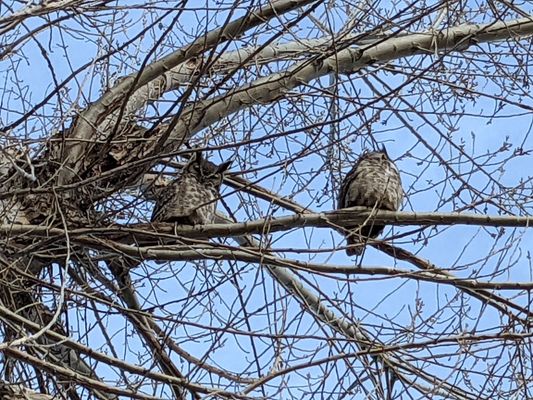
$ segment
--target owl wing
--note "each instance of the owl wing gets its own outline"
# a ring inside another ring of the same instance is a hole
[[[175,188],[171,185],[165,188],[161,191],[159,196],[155,204],[152,214],[151,218],[151,222],[158,222],[165,221],[167,218],[168,209],[169,205],[173,203],[173,198],[175,194]]]
[[[202,201],[200,201],[198,191],[190,189],[195,185],[189,185],[182,180],[178,180],[165,189],[156,203],[152,216],[152,222],[159,222],[174,223],[186,225],[195,225],[204,223],[201,216],[198,211],[201,207]]]
[[[391,163],[388,167],[385,181],[386,189],[382,203],[381,208],[386,210],[395,211],[400,208],[403,201],[404,195],[404,191],[403,189],[400,175],[394,164]]]
[[[358,172],[357,170],[360,163],[356,163],[356,164],[346,175],[341,185],[340,192],[339,192],[337,208],[338,209],[349,207],[349,199],[346,198],[350,190],[350,186],[355,184],[357,178]]]

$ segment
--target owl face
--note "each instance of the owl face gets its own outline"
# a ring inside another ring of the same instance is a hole
[[[220,188],[225,171],[231,166],[231,160],[218,165],[216,165],[211,162],[204,159],[201,152],[194,152],[185,168],[185,172],[193,175],[200,182],[217,190]]]
[[[383,146],[380,150],[372,151],[365,151],[361,156],[359,160],[359,162],[363,161],[384,162],[392,162],[389,157],[385,147]]]
[[[379,168],[387,168],[389,173],[399,174],[398,170],[395,164],[389,157],[384,147],[383,146],[382,150],[376,151],[372,151],[363,153],[357,163],[358,168],[364,169],[369,168],[373,169],[379,166],[382,166]]]

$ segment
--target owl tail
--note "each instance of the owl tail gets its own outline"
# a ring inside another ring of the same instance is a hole
[[[346,237],[347,245],[351,247],[346,248],[346,253],[348,256],[361,255],[363,251],[364,247],[364,237],[361,236],[355,233],[352,234]]]
[[[373,224],[366,225],[362,227],[357,227],[354,232],[346,236],[347,245],[352,247],[346,248],[346,252],[348,256],[358,255],[362,255],[368,237],[373,238],[377,237],[384,229],[384,225],[377,225]]]

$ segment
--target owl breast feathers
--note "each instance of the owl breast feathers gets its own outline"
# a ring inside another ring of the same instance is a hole
[[[338,209],[359,206],[392,211],[396,211],[400,208],[404,195],[399,172],[395,165],[389,158],[384,147],[381,151],[367,152],[363,153],[355,165],[344,178],[338,198]],[[351,232],[344,232],[349,246],[345,252],[349,255],[357,255],[363,252],[366,237],[375,238],[383,231],[384,225],[375,224],[371,219],[361,226],[350,226],[345,228]]]
[[[216,165],[204,159],[200,153],[195,151],[179,177],[166,187],[160,194],[153,211],[151,222],[170,222],[188,225],[208,224],[213,222],[216,208],[216,204],[220,196],[219,190],[223,179],[223,175],[230,165],[231,161]]]

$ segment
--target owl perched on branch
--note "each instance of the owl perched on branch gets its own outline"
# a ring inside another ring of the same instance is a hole
[[[404,194],[398,169],[388,156],[384,146],[382,150],[363,153],[354,166],[345,177],[341,187],[338,199],[338,209],[359,206],[391,211],[397,211],[400,207],[403,200]],[[345,251],[349,256],[362,254],[366,238],[375,238],[383,231],[384,225],[375,224],[372,220],[368,220],[364,225],[346,227],[346,231],[352,228],[352,232],[344,232],[349,246]]]
[[[194,152],[179,177],[166,187],[158,197],[151,219],[152,222],[170,222],[179,224],[190,225],[208,224],[213,222],[216,208],[216,203],[220,196],[219,192],[224,174],[230,165],[231,161],[224,162],[218,166],[204,159],[201,152]]]

